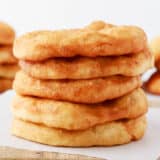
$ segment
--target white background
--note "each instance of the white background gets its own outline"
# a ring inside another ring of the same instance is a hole
[[[93,20],[97,20],[99,19],[104,20],[111,23],[122,24],[132,24],[140,26],[145,30],[150,38],[151,38],[157,34],[160,34],[160,0],[0,0],[0,20],[4,20],[13,25],[19,35],[20,34],[30,31],[40,29],[50,29],[72,27],[79,27],[87,24]]]
[[[128,24],[137,25],[143,28],[147,34],[150,39],[157,35],[160,35],[160,0],[91,0],[0,0],[0,21],[5,21],[12,25],[15,29],[18,36],[26,32],[43,29],[59,29],[68,28],[81,27],[89,23],[94,20],[105,20],[106,22],[118,24]],[[139,160],[143,159],[148,160],[155,160],[160,154],[160,137],[160,128],[158,124],[160,120],[158,112],[160,109],[151,109],[149,113],[149,128],[145,136],[142,141],[119,147],[107,148],[92,148],[88,153],[88,149],[74,149],[74,150],[58,148],[51,147],[51,148],[32,143],[11,137],[9,130],[10,126],[11,118],[11,114],[9,111],[11,100],[13,96],[13,92],[10,91],[0,96],[0,105],[1,109],[0,114],[0,145],[9,145],[18,147],[23,148],[27,148],[41,150],[46,150],[64,152],[68,152],[86,154],[105,157],[109,158],[112,160]]]

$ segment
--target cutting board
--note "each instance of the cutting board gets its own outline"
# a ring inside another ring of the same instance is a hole
[[[74,154],[68,154],[55,152],[39,151],[35,151],[20,149],[8,147],[0,147],[0,160],[104,160],[104,159],[92,157],[80,155]]]

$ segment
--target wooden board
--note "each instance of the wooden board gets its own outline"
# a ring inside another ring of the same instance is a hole
[[[81,155],[68,154],[55,152],[49,152],[39,151],[35,151],[25,150],[8,147],[2,147],[1,145],[0,150],[0,160],[103,160],[103,159],[92,157]]]

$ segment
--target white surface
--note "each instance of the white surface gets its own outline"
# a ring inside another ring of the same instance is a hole
[[[53,151],[60,152],[77,154],[81,154],[99,157],[106,158],[109,160],[156,160],[160,154],[160,108],[157,107],[149,109],[148,118],[148,128],[146,133],[143,139],[139,141],[124,145],[120,146],[110,147],[103,147],[81,148],[72,148],[54,147],[50,147],[48,146],[35,143],[20,139],[10,135],[10,129],[12,116],[10,112],[11,100],[13,96],[14,95],[12,91],[9,91],[2,95],[0,95],[0,102],[1,106],[0,117],[0,145],[7,146],[11,146],[15,147],[20,148],[35,150],[40,150]]]

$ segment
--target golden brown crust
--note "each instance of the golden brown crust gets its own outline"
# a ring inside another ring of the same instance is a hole
[[[116,26],[112,24],[106,23],[103,21],[99,21],[101,20],[97,21],[94,21],[84,28],[90,30],[98,31],[105,28],[106,29],[113,28],[111,27],[116,27]]]
[[[12,88],[12,86],[13,80],[10,79],[0,78],[0,93],[1,93],[7,90]]]
[[[0,65],[0,77],[11,79],[14,79],[16,73],[19,69],[18,65],[16,64],[2,64],[4,65]]]
[[[41,80],[32,78],[22,71],[21,71],[16,74],[16,77],[13,86],[16,92],[23,95],[28,95],[40,97],[44,98],[48,98],[56,100],[61,100],[74,102],[87,103],[96,103],[111,99],[117,98],[124,95],[141,86],[141,81],[139,76],[135,77],[114,76],[105,78],[92,79],[88,80]]]
[[[160,57],[160,37],[157,37],[153,39],[150,43],[150,48],[155,58],[155,64]]]
[[[146,113],[148,107],[147,100],[145,94],[142,89],[137,89],[127,95],[117,99],[98,104],[82,104],[72,103],[61,101],[57,101],[38,98],[28,97],[18,95],[14,98],[13,103],[12,109],[14,116],[20,119],[32,122],[37,123],[43,124],[50,127],[61,128],[69,130],[82,130],[104,123],[116,120],[123,119],[130,119],[138,117]]]
[[[155,65],[160,72],[160,58],[156,60],[158,61],[155,62]]]
[[[98,27],[90,29],[86,28],[82,29],[54,31],[39,31],[26,34],[16,39],[14,46],[14,54],[17,58],[22,60],[39,61],[45,60],[49,58],[58,57],[71,57],[79,55],[91,57],[100,56],[119,55],[139,53],[147,48],[146,36],[143,30],[137,27],[133,26],[116,26],[110,27],[106,24],[107,27],[97,29]]]
[[[20,65],[23,71],[24,71],[31,76],[36,78],[39,79],[87,79],[105,77],[115,75],[135,76],[139,75],[143,73],[148,69],[153,66],[152,56],[150,52],[146,51],[138,54],[129,55],[113,57],[102,57],[90,58],[85,57],[65,58],[55,58],[41,62],[34,62],[24,61],[20,61]]]
[[[0,64],[13,64],[17,63],[17,59],[13,56],[12,51],[12,45],[6,45],[4,46],[0,46]]]
[[[12,27],[5,23],[4,22],[0,22],[0,44],[12,44],[14,40],[15,36],[15,33]]]
[[[160,71],[160,37],[159,36],[155,38],[151,41],[150,46],[151,52],[153,53],[155,61],[155,65]]]
[[[151,77],[149,79],[144,85],[144,87],[146,90],[147,91],[153,94],[155,94],[160,95],[160,72],[158,71],[154,73],[153,73]]]
[[[123,144],[131,142],[131,141],[141,139],[144,134],[146,127],[146,120],[144,116],[138,118],[126,121],[115,121],[96,126],[92,128],[86,130],[78,131],[70,131],[59,129],[53,128],[49,128],[43,125],[36,124],[25,121],[14,119],[12,127],[12,134],[22,138],[41,143],[50,145],[61,146],[81,147],[94,146],[110,146]]]

